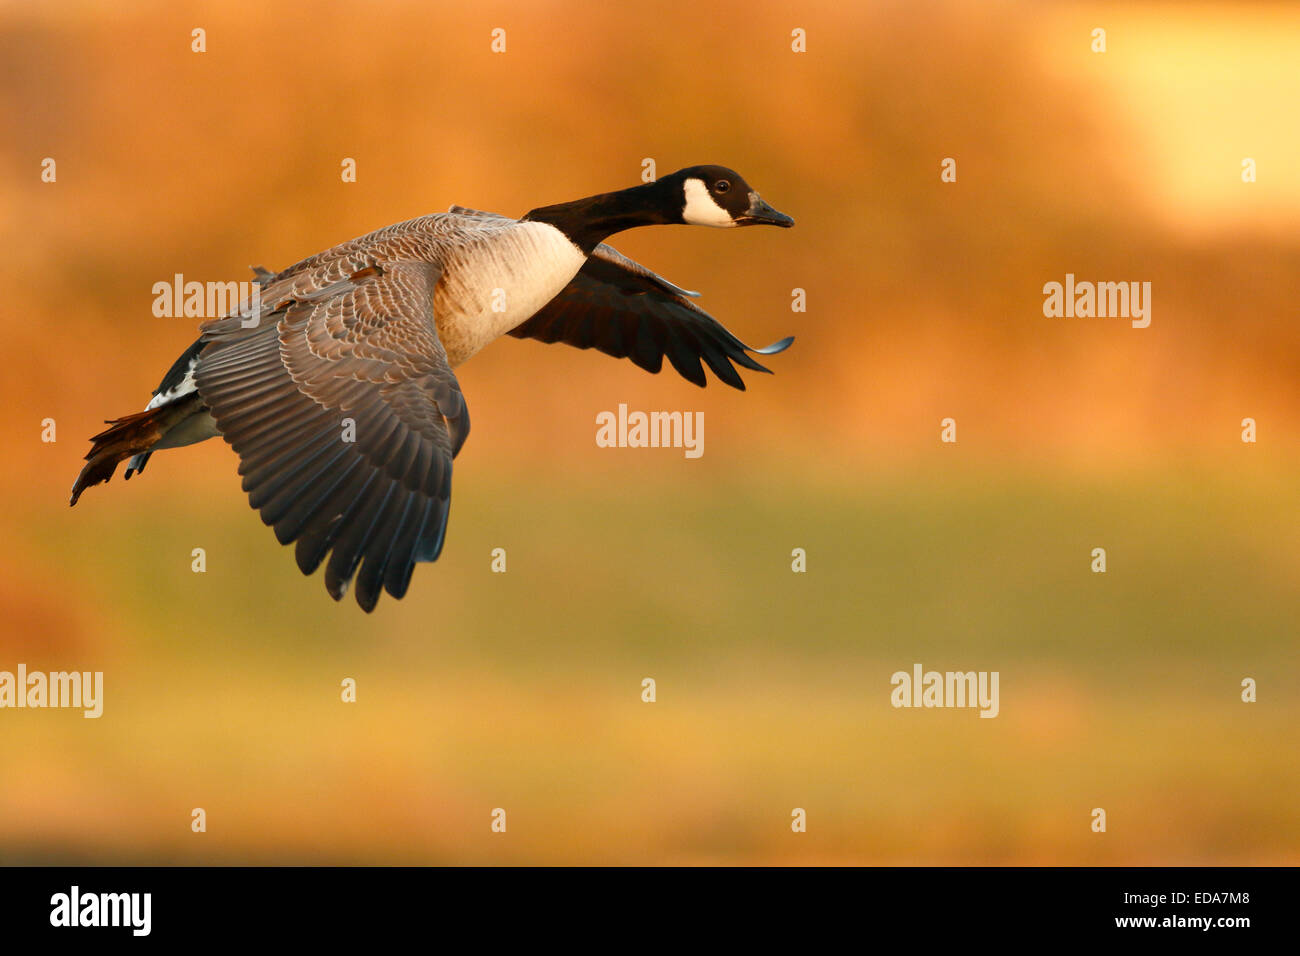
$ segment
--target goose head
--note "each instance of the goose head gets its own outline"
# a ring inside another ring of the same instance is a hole
[[[722,166],[702,165],[685,168],[651,182],[613,192],[533,209],[522,220],[550,224],[560,231],[587,256],[609,236],[628,229],[650,225],[681,224],[729,227],[767,224],[789,228],[795,221],[770,206],[733,170]]]
[[[794,220],[770,206],[735,170],[713,164],[685,168],[663,178],[669,181],[670,187],[680,191],[681,205],[680,223],[724,228],[754,225],[771,225],[788,228],[794,225]]]

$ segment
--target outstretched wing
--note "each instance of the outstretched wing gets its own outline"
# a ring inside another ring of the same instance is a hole
[[[439,269],[428,262],[383,262],[349,273],[334,266],[270,283],[261,319],[249,329],[238,315],[205,324],[195,377],[198,390],[222,434],[240,456],[244,491],[282,543],[296,541],[296,561],[305,575],[313,573],[329,553],[324,581],[331,596],[340,600],[355,574],[357,602],[372,611],[382,588],[398,599],[406,592],[415,562],[436,560],[443,545],[449,509],[453,460],[469,433],[468,410],[437,335],[431,308]]]
[[[660,372],[665,355],[681,376],[701,387],[706,384],[701,358],[721,381],[743,391],[745,385],[733,364],[762,373],[770,371],[750,357],[750,353],[769,355],[781,352],[793,342],[792,336],[764,348],[750,348],[691,300],[697,294],[685,291],[602,243],[571,282],[559,294],[533,316],[509,333],[518,338],[533,338],[547,343],[562,342],[583,349],[594,348],[614,357],[631,359],[636,365],[652,373]]]
[[[604,243],[597,246],[575,278],[548,304],[510,333],[514,337],[535,339],[548,343],[562,342],[583,349],[594,348],[616,358],[627,358],[650,373],[659,373],[665,356],[682,376],[702,388],[706,383],[701,358],[725,384],[744,390],[745,385],[732,363],[754,371],[771,372],[748,354],[773,355],[785,350],[794,341],[792,336],[761,349],[748,346],[690,300],[700,295],[679,287]],[[502,218],[496,214],[453,204],[449,213],[481,218]]]

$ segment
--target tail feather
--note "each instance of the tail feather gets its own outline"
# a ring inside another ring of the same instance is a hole
[[[110,427],[91,437],[92,447],[85,457],[87,462],[78,476],[72,488],[70,505],[75,505],[85,488],[110,480],[119,461],[136,456],[147,458],[149,452],[176,423],[192,413],[202,403],[195,392],[183,399],[106,422]],[[134,470],[139,471],[143,466],[143,460]]]

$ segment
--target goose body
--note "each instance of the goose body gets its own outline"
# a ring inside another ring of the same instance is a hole
[[[472,237],[447,249],[442,281],[435,296],[434,315],[439,337],[454,369],[486,346],[530,318],[566,287],[585,263],[586,257],[558,228],[543,222],[521,222],[500,217],[472,216],[449,212],[438,218],[440,224],[452,222],[455,235]]]
[[[171,366],[144,411],[117,420],[97,436],[72,492],[73,505],[87,486],[110,479],[118,462],[130,458],[125,477],[142,471],[152,452],[222,436],[240,456],[244,491],[282,543],[295,542],[298,567],[308,575],[326,561],[326,590],[340,600],[355,576],[357,602],[369,612],[383,590],[403,597],[416,562],[436,560],[444,542],[450,501],[452,462],[469,433],[469,414],[453,370],[503,334],[596,349],[658,373],[665,357],[682,376],[702,387],[706,382],[701,360],[726,384],[745,388],[735,366],[767,372],[749,353],[774,354],[793,340],[751,350],[691,301],[695,296],[618,253],[602,240],[635,226],[678,223],[722,227],[757,224],[792,225],[727,168],[701,165],[641,186],[533,210],[519,220],[462,207],[396,224],[322,252],[274,274],[258,268],[260,310],[254,315],[231,314],[202,324],[200,337]]]

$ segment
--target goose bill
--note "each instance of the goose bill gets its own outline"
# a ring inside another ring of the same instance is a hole
[[[750,193],[750,205],[745,214],[736,221],[738,225],[768,224],[787,228],[794,225],[794,219],[776,210],[755,193]]]

